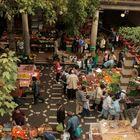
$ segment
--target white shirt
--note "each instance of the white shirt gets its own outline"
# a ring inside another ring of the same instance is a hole
[[[107,109],[112,108],[112,98],[109,96],[107,96],[103,101],[103,107],[105,110],[109,110]]]
[[[90,100],[86,100],[84,103],[83,108],[86,109],[90,110],[89,101]]]
[[[82,66],[82,61],[78,60],[80,61],[77,61],[77,65],[79,66],[80,69]]]

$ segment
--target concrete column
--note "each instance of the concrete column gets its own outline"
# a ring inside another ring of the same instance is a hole
[[[93,19],[91,33],[91,44],[90,49],[91,53],[93,51],[95,51],[96,47],[97,36],[98,28],[99,15],[99,11],[96,11],[95,16]]]
[[[26,13],[22,13],[22,21],[23,31],[24,45],[26,55],[30,55],[30,36],[29,31],[28,18],[28,14]]]

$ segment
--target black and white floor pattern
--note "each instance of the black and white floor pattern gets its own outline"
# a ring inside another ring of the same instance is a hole
[[[29,98],[24,99],[25,103],[25,104],[21,109],[25,111],[26,117],[26,124],[29,126],[39,126],[43,124],[49,124],[54,128],[56,127],[57,123],[56,118],[57,104],[60,100],[63,103],[66,109],[66,113],[67,111],[71,111],[75,112],[76,108],[76,106],[75,101],[68,101],[66,97],[63,93],[63,85],[61,84],[56,84],[55,79],[55,73],[54,68],[53,66],[39,65],[37,67],[41,72],[41,78],[40,76],[41,84],[41,95],[45,100],[45,102],[43,103],[39,103],[35,105],[32,105],[32,98],[29,99]],[[79,117],[81,122],[81,126],[83,130],[83,133],[81,138],[79,139],[82,140],[87,140],[89,139],[88,135],[89,133],[89,129],[90,123],[97,122],[99,121],[99,118],[97,117],[97,113],[91,112],[92,116],[93,117],[85,117],[83,118]],[[0,118],[0,123],[8,122],[9,120],[11,121],[10,117],[8,116]]]

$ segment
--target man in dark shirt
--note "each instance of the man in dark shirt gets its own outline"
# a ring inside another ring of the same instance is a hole
[[[44,99],[40,97],[40,91],[39,82],[36,77],[32,77],[32,82],[33,80],[32,85],[32,90],[34,98],[34,104],[35,104],[39,101],[37,100],[41,100],[42,104],[44,101]]]

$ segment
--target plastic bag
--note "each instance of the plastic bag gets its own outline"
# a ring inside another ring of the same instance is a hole
[[[62,136],[61,135],[62,140],[69,140],[70,136],[71,135],[67,132],[64,132]]]
[[[134,127],[136,125],[137,121],[137,119],[135,117],[132,121],[131,126]]]
[[[63,132],[64,128],[63,129],[63,125],[64,124],[60,123],[56,126],[56,130],[59,132]]]
[[[74,133],[75,137],[77,137],[77,138],[81,136],[82,132],[82,131],[81,127],[77,127]]]

